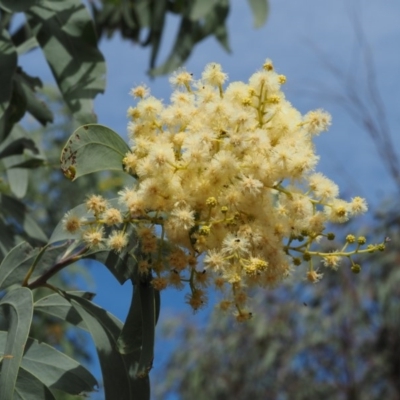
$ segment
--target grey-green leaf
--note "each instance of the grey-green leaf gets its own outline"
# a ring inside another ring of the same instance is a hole
[[[117,342],[118,349],[121,354],[127,354],[131,353],[135,351],[140,351],[142,346],[142,335],[143,325],[142,316],[141,297],[138,288],[134,286],[132,294],[132,298],[130,307],[126,321]]]
[[[33,299],[32,292],[28,289],[24,287],[20,287],[16,289],[9,291],[0,302],[0,308],[8,322],[8,331],[5,345],[2,350],[4,356],[2,364],[0,379],[0,399],[13,399],[16,382],[24,349],[28,336],[32,320],[33,312]]]
[[[154,68],[160,45],[161,44],[162,34],[166,17],[168,1],[166,0],[159,0],[152,4],[152,16],[151,21],[150,40],[152,47],[150,58],[150,68]]]
[[[1,7],[9,12],[20,12],[28,10],[31,7],[38,3],[41,0],[0,0],[0,5]]]
[[[123,355],[117,349],[117,340],[121,333],[123,328],[122,323],[111,314],[89,301],[93,294],[82,292],[66,292],[65,299],[58,295],[54,294],[41,299],[35,303],[35,311],[43,312],[62,319],[72,324],[90,332],[95,343],[98,353],[105,381],[106,393],[106,399],[115,399],[128,400],[133,392],[138,399],[150,399],[150,389],[148,375],[139,378],[137,374],[141,351],[140,349],[133,353]]]
[[[17,47],[17,51],[18,55],[22,55],[38,47],[38,43],[35,37],[31,37]]]
[[[97,261],[105,265],[118,281],[121,285],[123,284],[134,275],[137,270],[137,264],[135,260],[129,255],[124,250],[124,254],[117,254],[113,251],[97,251],[99,250],[88,253],[84,258],[89,258]]]
[[[97,40],[92,21],[87,9],[81,0],[56,1],[42,0],[39,4],[29,9],[26,13],[28,22],[45,56],[63,96],[78,124],[91,123],[96,121],[92,101],[97,94],[105,92],[105,61],[97,46]]]
[[[13,91],[13,77],[17,68],[17,52],[11,40],[10,36],[6,30],[2,29],[0,32],[0,52],[1,56],[0,69],[0,139],[1,142],[7,135],[11,129],[13,121],[8,120],[13,117],[14,110],[10,110],[9,107]]]
[[[80,315],[68,300],[58,294],[51,294],[40,299],[34,303],[34,310],[37,311],[42,312],[65,321],[75,326],[87,331],[87,328],[83,320]],[[94,297],[94,293],[84,292],[77,292],[67,292],[68,294],[72,294],[90,300]]]
[[[112,400],[116,399],[123,400],[131,400],[138,394],[133,391],[134,378],[130,373],[130,365],[125,360],[123,355],[118,352],[116,345],[117,339],[122,329],[122,323],[109,313],[89,301],[73,295],[66,296],[84,321],[95,343],[99,358],[103,376],[105,395],[105,400]],[[145,400],[147,398],[137,397],[141,399]]]
[[[33,375],[24,369],[20,369],[18,375],[13,400],[56,400],[54,396],[50,390],[38,379]]]
[[[24,161],[23,155],[14,155],[16,156],[11,156],[4,159],[3,163],[6,169],[6,173],[8,182],[11,190],[14,195],[18,198],[22,198],[25,196],[28,186],[28,182],[29,174],[27,169],[21,168],[13,168],[14,164],[20,163]]]
[[[156,301],[156,292],[151,284],[150,278],[148,280],[140,282],[134,285],[133,294],[130,309],[122,331],[117,343],[119,351],[124,354],[135,353],[140,352],[137,375],[147,375],[151,368],[154,356],[155,328],[159,304],[159,297]]]
[[[250,6],[253,14],[253,23],[255,28],[258,28],[264,25],[267,19],[269,11],[269,5],[268,0],[248,0]]]
[[[229,51],[229,46],[226,33],[226,29],[224,28],[225,22],[229,12],[229,0],[221,0],[213,4],[213,9],[203,16],[204,21],[191,21],[188,17],[182,16],[181,24],[178,31],[174,45],[167,59],[163,64],[156,68],[150,69],[149,74],[155,76],[166,74],[175,70],[187,60],[196,44],[208,36],[214,34],[225,49]]]
[[[2,253],[2,256],[0,255],[1,258],[4,258],[8,253],[13,248],[15,244],[15,240],[14,233],[10,226],[5,224],[1,218],[0,219],[0,253]]]
[[[149,74],[152,76],[157,76],[169,73],[177,69],[189,56],[195,44],[200,40],[197,24],[192,22],[187,17],[182,17],[181,25],[180,25],[173,48],[170,53],[166,61],[161,65],[153,69],[150,69]]]
[[[61,243],[49,245],[40,249],[38,248],[33,249],[30,245],[25,242],[21,243],[13,248],[6,256],[0,266],[0,288],[6,288],[16,284],[21,284],[24,280],[31,266],[36,266],[30,277],[29,284],[34,285],[36,279],[45,278],[50,278],[46,274],[50,271],[54,271],[54,268],[60,268],[73,262],[67,253],[70,242],[66,241]]]
[[[24,278],[18,273],[21,268],[24,270],[23,275],[28,267],[39,252],[37,249],[33,249],[28,243],[22,242],[13,248],[5,257],[0,265],[0,289],[4,289],[11,285],[16,283],[18,279],[22,283],[21,277]],[[16,279],[16,275],[18,276]]]
[[[83,392],[90,392],[94,390],[97,382],[93,375],[77,362],[69,357],[50,346],[44,343],[40,343],[36,340],[29,338],[26,343],[20,369],[26,371],[34,376],[43,384],[48,388],[60,390],[70,394],[77,395]],[[0,348],[4,347],[8,333],[0,330]]]
[[[215,4],[215,0],[195,0],[191,2],[190,17],[191,21],[196,21],[204,17],[213,10]]]
[[[22,90],[26,99],[26,110],[43,125],[46,125],[47,122],[53,122],[53,114],[46,104],[43,101],[36,97],[35,92],[36,88],[42,86],[41,81],[37,78],[32,77],[27,74],[21,70],[15,77],[18,80]]]
[[[155,291],[150,282],[148,282],[139,284],[141,301],[142,321],[142,345],[140,359],[138,369],[138,373],[144,375],[148,374],[152,366],[154,355],[155,329],[156,323],[156,312]]]
[[[23,234],[33,239],[43,242],[47,242],[48,238],[36,221],[32,217],[29,212],[29,210],[25,204],[18,200],[9,196],[2,194],[4,195],[0,195],[0,203],[2,211],[6,214],[14,219],[19,225],[23,230]],[[14,171],[14,169],[11,169],[7,171]]]
[[[212,34],[214,34],[216,38],[227,52],[231,52],[229,44],[228,35],[226,24],[226,20],[229,13],[229,9],[230,5],[228,0],[222,0],[217,3],[212,11],[205,16],[204,23],[201,27],[201,39],[202,39]]]
[[[12,155],[23,154],[25,149],[30,150],[35,154],[40,153],[34,141],[26,137],[22,137],[15,140],[9,143],[2,143],[0,146],[0,158],[6,157]]]
[[[7,108],[9,104],[11,98],[13,85],[12,80],[17,67],[17,53],[15,48],[7,31],[4,29],[0,31],[0,63],[1,67],[0,82],[0,119]]]
[[[74,180],[81,176],[92,173],[105,170],[112,170],[123,171],[123,159],[129,150],[128,146],[122,138],[115,132],[109,128],[96,124],[89,124],[78,128],[71,136],[62,151],[61,158],[61,167],[64,173],[69,179]]]

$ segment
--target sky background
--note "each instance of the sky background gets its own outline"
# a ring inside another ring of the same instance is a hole
[[[210,62],[221,63],[231,82],[238,80],[247,81],[251,74],[260,68],[266,58],[271,58],[277,71],[287,76],[287,84],[283,87],[288,100],[303,113],[316,108],[323,108],[332,114],[333,122],[330,130],[316,139],[317,152],[321,157],[318,169],[339,184],[344,199],[359,195],[365,197],[373,210],[377,209],[381,201],[395,193],[396,188],[382,163],[370,138],[349,116],[341,104],[331,98],[332,91],[343,92],[346,82],[337,80],[317,55],[321,51],[329,61],[346,73],[350,80],[356,79],[360,87],[365,87],[364,60],[359,56],[361,48],[356,44],[353,11],[362,23],[366,40],[372,51],[377,74],[377,82],[386,110],[396,152],[400,153],[399,129],[400,123],[399,107],[400,103],[400,2],[396,0],[373,1],[363,0],[271,0],[269,17],[265,26],[254,30],[250,9],[246,1],[231,0],[231,10],[228,19],[228,29],[232,54],[227,54],[213,37],[197,45],[186,65],[187,69],[198,77],[206,64]],[[167,76],[151,80],[146,74],[149,61],[149,50],[121,40],[118,35],[111,40],[103,40],[100,46],[107,63],[107,87],[104,95],[99,95],[95,102],[95,109],[100,123],[108,126],[126,138],[126,109],[135,103],[128,91],[135,85],[145,83],[150,87],[153,95],[168,101],[171,92]],[[128,283],[121,287],[103,266],[98,265],[91,268],[95,280],[96,302],[123,320],[130,306],[131,290]],[[160,325],[172,315],[187,310],[183,300],[185,292],[168,291],[162,294]],[[52,82],[51,75],[40,53],[36,52],[24,57],[24,64],[28,73],[42,77],[45,82]],[[177,20],[171,16],[167,21],[167,26],[158,63],[165,59],[171,47],[177,28]],[[158,336],[154,369],[160,369],[171,348],[171,344]],[[200,323],[205,321],[207,312],[191,315],[187,309],[189,319]],[[99,377],[99,369],[97,364],[93,372]]]

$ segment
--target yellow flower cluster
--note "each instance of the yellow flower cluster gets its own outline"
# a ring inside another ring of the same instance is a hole
[[[207,286],[213,286],[225,293],[219,307],[224,310],[233,309],[239,321],[252,315],[246,310],[248,288],[275,285],[288,276],[295,266],[307,263],[306,279],[315,283],[322,277],[312,260],[319,257],[323,265],[336,269],[341,258],[376,249],[378,245],[361,250],[363,240],[347,240],[343,248],[333,253],[318,252],[312,247],[323,237],[334,238],[324,232],[327,222],[341,223],[367,210],[366,202],[357,196],[348,202],[338,198],[339,190],[336,184],[322,174],[314,171],[318,160],[313,143],[313,137],[326,130],[331,123],[329,114],[319,109],[303,116],[286,99],[280,88],[287,78],[276,73],[271,61],[267,59],[262,69],[251,76],[248,83],[234,82],[223,88],[228,76],[217,63],[207,65],[199,81],[184,69],[177,72],[169,79],[174,87],[169,105],[152,96],[146,86],[135,87],[130,93],[139,100],[136,107],[128,109],[131,150],[124,159],[125,170],[136,178],[136,183],[119,193],[122,213],[106,207],[98,196],[92,196],[87,203],[97,222],[96,228],[86,222],[83,238],[89,245],[101,243],[119,252],[128,242],[123,229],[115,231],[105,240],[102,225],[134,224],[140,239],[139,270],[143,273],[154,271],[153,286],[160,290],[168,286],[182,288],[186,282],[192,290],[185,300],[196,310],[207,303]],[[347,245],[355,245],[353,252],[346,251]],[[70,221],[71,227],[76,228],[78,222]]]

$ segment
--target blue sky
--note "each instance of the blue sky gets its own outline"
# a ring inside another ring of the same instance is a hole
[[[254,29],[250,10],[246,1],[231,0],[232,7],[228,22],[232,54],[227,54],[213,38],[209,38],[196,47],[185,67],[199,77],[204,66],[210,62],[220,62],[231,80],[245,80],[260,67],[267,56],[272,59],[277,70],[288,78],[285,91],[288,99],[303,113],[316,108],[324,108],[332,114],[333,122],[331,130],[317,138],[316,145],[321,158],[318,169],[338,183],[344,197],[363,195],[372,206],[378,206],[381,199],[395,193],[395,188],[370,139],[362,129],[350,119],[344,108],[330,99],[331,89],[342,93],[344,84],[337,81],[318,58],[315,48],[319,49],[337,66],[363,81],[363,61],[356,57],[359,49],[356,45],[351,13],[354,6],[365,31],[367,41],[372,50],[376,67],[378,84],[388,116],[396,151],[400,153],[399,129],[400,125],[398,109],[400,104],[400,58],[398,48],[400,40],[400,2],[393,0],[374,2],[363,0],[271,0],[268,21],[262,29]],[[110,127],[126,137],[126,110],[134,102],[128,94],[131,87],[144,82],[150,87],[153,94],[168,101],[170,93],[168,79],[164,77],[150,80],[145,73],[148,67],[149,51],[122,40],[116,35],[112,40],[101,42],[101,47],[107,62],[107,87],[105,95],[99,95],[95,102],[95,109],[100,123]],[[123,320],[129,307],[131,287],[127,284],[122,287],[113,279],[106,269],[99,265],[91,268],[96,284],[96,302]],[[184,310],[183,300],[184,292],[167,292],[162,294],[161,324],[170,315]],[[40,54],[37,52],[25,58],[26,71],[50,79],[50,74]],[[176,29],[176,20],[171,17],[167,22],[167,33],[164,37],[159,62],[165,59],[173,40]],[[156,351],[155,368],[161,368],[163,358],[170,348],[169,343],[158,341]],[[204,320],[204,315],[189,316],[196,321]],[[323,92],[313,97],[310,91],[316,90]]]

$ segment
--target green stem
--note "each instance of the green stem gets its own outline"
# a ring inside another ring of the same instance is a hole
[[[22,285],[23,287],[28,286],[28,282],[37,265],[42,257],[44,253],[49,246],[51,244],[48,244],[42,248],[36,257],[33,263],[29,269],[22,283]]]

